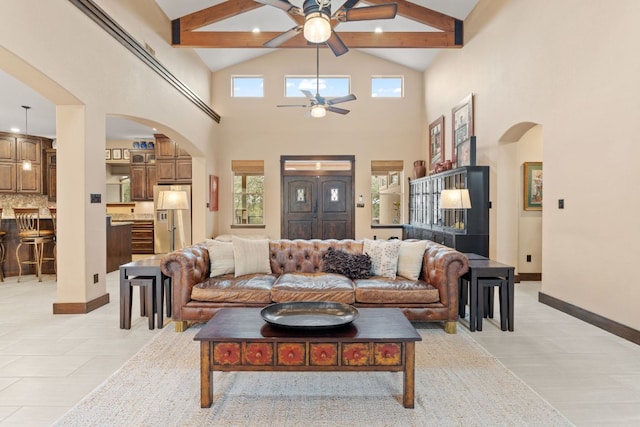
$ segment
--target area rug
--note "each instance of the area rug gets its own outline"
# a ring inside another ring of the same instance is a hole
[[[101,385],[88,395],[57,422],[57,426],[294,426],[312,425],[316,427],[330,426],[569,426],[570,422],[471,338],[461,327],[456,335],[446,334],[439,325],[419,324],[418,329],[424,341],[416,343],[415,409],[405,409],[402,405],[402,373],[382,372],[337,372],[333,373],[283,372],[214,372],[214,402],[211,408],[200,409],[199,343],[192,340],[199,328],[195,326],[180,334],[168,327]]]

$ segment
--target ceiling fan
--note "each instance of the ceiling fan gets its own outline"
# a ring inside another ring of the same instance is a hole
[[[263,45],[273,48],[277,47],[294,37],[302,31],[306,40],[312,43],[326,43],[337,57],[349,51],[347,47],[339,36],[333,29],[330,21],[344,22],[395,18],[397,11],[397,3],[392,3],[362,7],[354,7],[360,0],[348,0],[331,16],[331,0],[304,0],[302,8],[295,6],[287,0],[255,0],[256,2],[280,8],[293,16],[304,16],[305,20],[304,25],[298,25],[268,41]]]
[[[277,107],[300,107],[309,108],[309,116],[316,118],[320,118],[325,116],[327,111],[345,115],[351,111],[349,110],[333,106],[336,104],[352,101],[357,99],[355,95],[351,94],[344,96],[330,99],[320,96],[319,91],[319,44],[316,44],[316,58],[317,62],[316,73],[316,93],[314,97],[310,91],[302,89],[301,91],[307,98],[310,104],[277,105]]]

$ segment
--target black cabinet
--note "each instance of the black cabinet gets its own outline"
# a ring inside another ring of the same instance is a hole
[[[409,183],[409,224],[403,225],[403,239],[427,239],[456,249],[461,252],[471,252],[489,257],[489,166],[467,166],[413,180]],[[471,209],[440,209],[440,194],[443,189],[469,189]]]

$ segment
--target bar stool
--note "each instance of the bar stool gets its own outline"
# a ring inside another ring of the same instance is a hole
[[[57,207],[48,207],[50,214],[53,226],[53,254],[54,270],[56,274],[56,280],[57,278],[57,223],[56,225],[57,217]]]
[[[7,233],[2,228],[2,214],[3,210],[0,206],[0,281],[4,281],[4,270],[3,272],[4,267],[5,253],[6,249],[4,244],[4,240]]]
[[[485,316],[493,317],[494,292],[494,288],[498,288],[499,292],[500,308],[500,322],[502,331],[507,331],[508,325],[514,323],[509,314],[514,311],[509,309],[508,288],[508,279],[499,277],[490,277],[488,278],[481,278],[477,279],[478,291],[477,330],[482,332],[482,321]]]
[[[18,233],[19,243],[16,249],[16,257],[19,269],[18,281],[19,283],[22,273],[22,264],[34,265],[38,279],[41,283],[42,279],[42,267],[44,248],[44,243],[49,243],[54,241],[54,234],[53,230],[40,230],[40,213],[39,208],[30,208],[14,207],[13,209]],[[20,260],[20,249],[23,244],[32,246],[33,252],[33,259]]]

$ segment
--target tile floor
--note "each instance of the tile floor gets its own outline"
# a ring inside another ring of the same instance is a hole
[[[107,275],[107,285],[111,303],[86,315],[52,315],[52,305],[55,300],[56,286],[53,276],[46,276],[41,284],[29,276],[20,283],[10,277],[0,284],[0,426],[48,426],[113,373],[159,331],[147,329],[147,320],[138,316],[136,291],[131,330],[119,330],[118,273],[114,272]],[[516,285],[515,332],[500,332],[498,319],[484,323],[484,331],[473,333],[474,338],[513,372],[578,426],[640,426],[640,346],[614,336],[537,302],[538,282],[524,282]],[[466,329],[463,320],[458,328]]]

